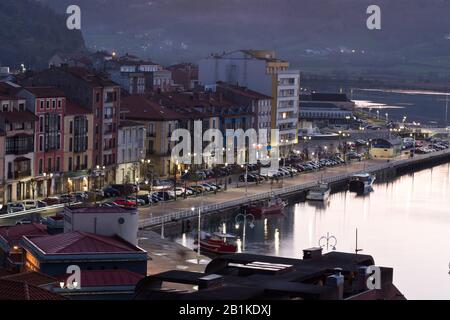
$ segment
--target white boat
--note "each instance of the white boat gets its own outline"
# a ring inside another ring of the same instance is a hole
[[[316,201],[326,201],[329,197],[331,193],[331,189],[327,183],[319,183],[319,185],[310,190],[307,195],[307,200]]]
[[[376,179],[376,175],[367,173],[364,173],[360,174],[356,174],[350,177],[349,182],[349,189],[351,192],[355,192],[359,194],[363,194],[373,191],[372,186]]]

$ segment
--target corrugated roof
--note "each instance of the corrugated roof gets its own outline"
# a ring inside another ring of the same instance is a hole
[[[121,101],[121,106],[128,109],[129,113],[125,114],[127,119],[138,120],[146,120],[161,121],[178,120],[183,117],[182,115],[153,101],[152,101],[145,97],[137,95],[131,95],[133,96],[124,97]]]
[[[2,238],[11,246],[18,244],[22,236],[43,235],[48,235],[46,226],[39,224],[33,223],[29,224],[10,226],[0,226],[0,238]]]
[[[135,286],[140,280],[144,278],[144,275],[143,275],[126,270],[118,269],[120,270],[82,270],[80,282],[81,282],[81,288],[90,287],[121,286]],[[67,280],[69,275],[65,275],[59,280]]]
[[[27,271],[29,272],[24,272],[6,276],[2,277],[2,279],[7,280],[23,282],[25,282],[31,285],[36,286],[40,286],[52,284],[58,282],[58,279],[55,278],[44,274],[42,273],[31,271]]]

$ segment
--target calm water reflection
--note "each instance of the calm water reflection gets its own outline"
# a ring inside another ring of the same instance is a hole
[[[332,195],[327,205],[315,205],[308,203],[300,203],[290,207],[282,217],[272,217],[267,220],[258,220],[254,229],[247,227],[246,252],[301,258],[302,249],[318,245],[318,239],[329,232],[338,239],[337,250],[351,252],[355,251],[355,229],[359,230],[358,247],[363,249],[363,253],[373,255],[377,264],[394,267],[394,281],[408,299],[450,299],[450,277],[449,273],[450,253],[450,166],[448,164],[398,178],[392,182],[375,184],[374,192],[367,196],[361,197],[345,192]],[[242,227],[236,231],[233,216],[226,218],[212,217],[206,222],[208,231],[216,231],[226,221],[227,231],[236,233],[242,236]],[[188,234],[183,241],[185,245],[192,246],[192,240]]]

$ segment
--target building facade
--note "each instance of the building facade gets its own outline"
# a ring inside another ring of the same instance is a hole
[[[65,93],[54,87],[26,87],[17,94],[27,100],[27,109],[38,117],[38,122],[35,128],[35,152],[34,156],[35,178],[37,182],[37,195],[47,197],[51,195],[61,193],[63,190],[62,174],[64,166],[64,114],[66,106]]]
[[[71,101],[68,100],[64,120],[64,125],[66,129],[64,132],[64,187],[66,192],[87,191],[91,189],[92,185],[93,153],[94,135],[93,137],[94,127],[94,116],[92,112]]]
[[[146,129],[144,124],[132,121],[122,120],[119,126],[118,151],[117,163],[118,167],[116,174],[116,183],[122,184],[137,183],[142,181],[141,172],[141,162],[146,158],[145,141]]]
[[[4,177],[3,181],[4,193],[3,203],[26,199],[33,198],[35,194],[34,185],[32,179],[35,175],[34,164],[34,135],[35,123],[38,118],[31,112],[26,110],[26,100],[12,96],[0,96],[0,104],[1,108],[0,117],[0,132],[4,132]]]

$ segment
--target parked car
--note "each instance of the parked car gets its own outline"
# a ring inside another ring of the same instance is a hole
[[[8,203],[7,205],[7,209],[8,213],[12,213],[24,211],[26,210],[25,205],[22,203]]]
[[[136,196],[128,196],[126,199],[126,200],[134,203],[135,205],[137,201],[138,206],[146,205],[145,200],[141,199],[138,196],[136,199]]]
[[[47,204],[47,206],[51,206],[55,205],[60,204],[60,199],[56,197],[49,197],[44,199],[41,201]]]
[[[136,203],[135,201],[133,202],[129,200],[121,198],[117,199],[113,202],[113,203],[120,207],[130,208],[131,207],[136,207]]]
[[[121,195],[119,191],[117,189],[110,187],[108,187],[103,190],[103,194],[105,198],[119,197]]]
[[[48,205],[45,202],[36,200],[26,200],[22,202],[27,210],[35,209],[45,207]]]

